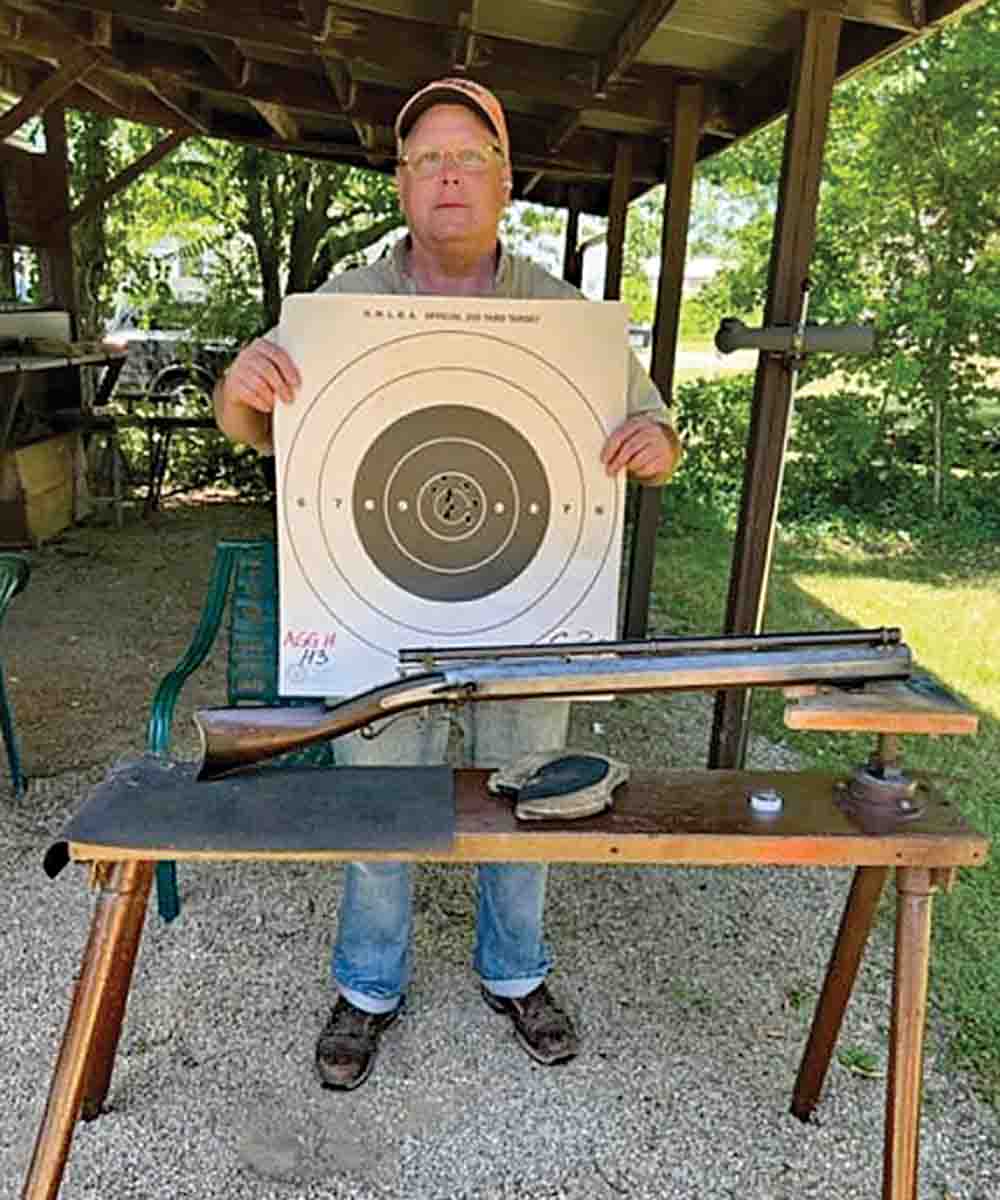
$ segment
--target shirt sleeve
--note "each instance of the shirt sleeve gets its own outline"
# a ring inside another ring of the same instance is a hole
[[[630,347],[629,356],[627,402],[627,412],[628,416],[648,415],[660,423],[674,427],[674,414],[664,401],[658,388],[640,362],[634,351]]]

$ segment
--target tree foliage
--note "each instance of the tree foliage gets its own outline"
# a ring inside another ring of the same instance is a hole
[[[194,137],[93,213],[77,232],[78,276],[86,327],[96,332],[122,298],[149,324],[195,323],[202,334],[230,334],[238,339],[276,324],[284,294],[314,289],[334,271],[358,262],[364,250],[403,222],[391,180],[379,172]],[[72,113],[70,127],[72,185],[76,198],[83,196],[150,148],[162,136],[158,131],[90,114]],[[166,264],[151,251],[166,237],[173,238],[206,283],[210,298],[198,313],[179,313],[169,285]]]
[[[892,420],[896,435],[917,449],[928,470],[930,504],[940,511],[955,468],[969,468],[984,450],[982,416],[1000,402],[995,361],[1000,354],[1000,143],[1000,2],[994,1],[890,60],[884,67],[840,88],[834,101],[821,195],[810,317],[834,322],[873,318],[879,334],[878,353],[868,358],[812,361],[813,374],[838,369],[881,399],[873,416]],[[736,264],[718,280],[710,296],[717,309],[748,313],[759,309],[763,299],[780,162],[781,126],[775,126],[708,164],[708,177],[747,200],[750,216],[729,239],[728,253]]]

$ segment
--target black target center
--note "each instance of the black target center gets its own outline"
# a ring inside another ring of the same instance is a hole
[[[373,564],[395,583],[414,594],[435,600],[472,600],[490,594],[514,580],[535,557],[548,525],[551,492],[540,459],[525,437],[508,422],[491,413],[465,406],[440,404],[401,417],[377,436],[361,460],[355,482],[352,507],[360,539]]]

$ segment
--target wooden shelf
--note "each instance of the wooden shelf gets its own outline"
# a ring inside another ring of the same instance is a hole
[[[869,732],[899,734],[952,735],[968,735],[977,733],[978,715],[929,677],[917,675],[906,681],[891,681],[868,684],[863,690],[854,692],[831,688],[820,688],[812,695],[798,697],[784,709],[784,722],[790,729],[839,732]]]

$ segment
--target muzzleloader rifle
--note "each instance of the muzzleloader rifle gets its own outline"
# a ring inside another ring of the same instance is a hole
[[[202,740],[203,757],[198,779],[213,779],[313,743],[328,740],[402,712],[427,705],[544,698],[573,699],[627,693],[825,684],[851,688],[875,680],[906,679],[911,673],[911,655],[896,627],[867,630],[685,638],[617,642],[553,643],[540,645],[401,650],[399,656],[401,677],[331,705],[199,709],[194,715]]]

